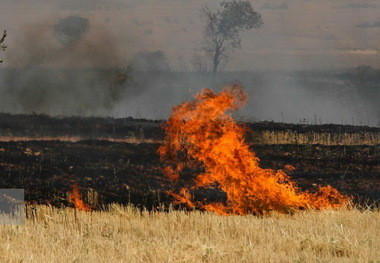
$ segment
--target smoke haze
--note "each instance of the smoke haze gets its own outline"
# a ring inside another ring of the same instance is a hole
[[[194,51],[197,47],[202,30],[199,9],[206,4],[213,8],[218,8],[218,1],[122,0],[101,1],[97,0],[68,1],[46,0],[35,2],[2,0],[0,14],[0,30],[7,29],[7,52],[1,52],[0,56],[4,61],[0,66],[0,111],[15,113],[41,113],[53,115],[107,116],[164,119],[168,117],[172,106],[190,98],[202,88],[211,87],[211,77],[205,72],[194,72]],[[252,2],[254,9],[262,14],[264,24],[261,29],[242,33],[242,49],[232,54],[223,67],[224,73],[218,75],[214,88],[219,91],[223,85],[238,81],[242,83],[249,97],[249,102],[236,116],[242,120],[255,121],[264,120],[316,124],[331,123],[380,126],[380,107],[378,101],[380,97],[380,58],[378,26],[380,7],[376,0],[342,2],[297,0],[293,1],[274,0],[268,1],[261,0]]]

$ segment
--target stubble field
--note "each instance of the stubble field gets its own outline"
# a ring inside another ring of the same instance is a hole
[[[128,119],[117,120],[107,119],[57,119],[41,116],[14,116],[2,115],[0,151],[0,182],[4,188],[25,188],[27,203],[25,225],[0,225],[0,262],[371,262],[380,263],[380,213],[377,207],[380,193],[379,164],[379,129],[358,127],[290,125],[271,123],[246,125],[254,131],[247,134],[247,140],[256,152],[264,168],[279,169],[290,163],[297,169],[290,174],[302,190],[313,191],[316,185],[332,185],[345,194],[352,195],[356,204],[362,204],[351,209],[315,211],[298,211],[286,215],[275,213],[262,217],[252,215],[242,216],[224,216],[202,211],[183,211],[169,204],[174,200],[164,192],[174,185],[162,174],[162,164],[157,154],[163,136],[159,122]],[[73,182],[80,186],[83,200],[95,210],[91,212],[78,211],[68,206],[67,194]],[[211,192],[216,198],[219,192]],[[369,207],[362,206],[367,200]]]
[[[213,213],[194,211],[188,212],[182,211],[154,212],[142,211],[131,206],[109,205],[106,210],[93,212],[75,211],[71,208],[59,209],[47,206],[28,207],[28,218],[23,226],[0,226],[0,262],[7,262],[375,262],[380,262],[380,211],[358,210],[358,209],[334,211],[335,210],[295,212],[292,216],[274,213],[266,217],[244,216],[219,216]]]

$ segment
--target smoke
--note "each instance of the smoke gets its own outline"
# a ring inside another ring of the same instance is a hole
[[[76,42],[77,41],[79,41],[84,32],[88,31],[89,25],[88,19],[80,17],[74,16],[70,16],[64,19],[59,19],[57,24],[54,27],[54,31],[55,35],[60,42],[66,45],[70,45]]]
[[[234,117],[241,121],[270,121],[303,124],[327,124],[332,123],[341,124],[378,126],[380,109],[376,99],[380,96],[378,89],[374,87],[370,78],[366,81],[359,81],[354,73],[348,73],[344,71],[336,73],[312,71],[298,72],[269,71],[253,72],[235,72],[218,74],[212,89],[216,92],[226,85],[240,81],[248,97],[248,102]],[[203,88],[212,86],[210,74],[206,73],[195,73],[178,72],[169,74],[161,74],[157,79],[156,86],[135,97],[132,101],[121,103],[116,116],[132,116],[138,118],[167,119],[170,115],[173,106],[190,99]]]
[[[364,22],[357,25],[357,27],[362,28],[380,28],[380,20],[377,21],[373,23]]]
[[[345,124],[366,124],[369,117],[374,122],[375,118],[370,113],[370,108],[359,95],[354,87],[348,80],[340,79],[335,76],[331,77],[326,76],[314,72],[302,73],[303,72],[293,73],[268,72],[262,75],[260,79],[261,83],[258,88],[250,88],[251,97],[251,101],[246,109],[240,114],[246,115],[250,112],[256,111],[255,117],[260,120],[308,124],[324,124],[328,123]]]
[[[331,123],[349,125],[358,125],[379,126],[379,114],[380,109],[376,99],[380,94],[373,84],[376,79],[359,80],[355,73],[345,70],[336,72],[302,71],[294,71],[286,72],[282,71],[244,72],[229,76],[225,74],[225,80],[218,85],[238,80],[242,83],[248,96],[248,102],[238,114],[237,118],[244,121],[270,121],[303,124],[327,124]]]
[[[273,5],[269,3],[267,3],[263,4],[260,8],[262,11],[263,9],[270,10],[285,10],[289,8],[289,7],[288,3],[284,2],[278,5]]]
[[[16,113],[41,113],[53,115],[105,115],[122,98],[131,87],[133,80],[132,71],[125,60],[124,54],[115,42],[111,31],[95,21],[91,22],[87,17],[70,16],[62,18],[46,18],[25,27],[18,34],[16,40],[12,42],[12,51],[7,52],[7,68],[0,71],[1,90],[0,107],[1,111]]]
[[[264,1],[259,1],[253,6],[263,14],[264,25],[260,30],[245,32],[242,36],[242,49],[230,54],[229,59],[213,84],[207,69],[210,63],[201,56],[193,56],[203,29],[199,17],[199,10],[205,1],[141,0],[126,1],[122,0],[103,1],[99,0],[67,1],[52,0],[39,2],[4,0],[0,12],[0,30],[7,29],[6,50],[0,54],[4,62],[0,66],[0,111],[15,113],[43,113],[53,115],[99,115],[156,119],[165,119],[169,117],[172,106],[189,99],[203,88],[212,87],[216,92],[225,85],[240,81],[248,95],[248,103],[239,113],[239,120],[257,121],[268,120],[298,123],[326,123],[380,125],[379,120],[379,71],[375,69],[379,65],[378,38],[371,33],[378,23],[373,8],[357,8],[362,12],[369,12],[365,20],[352,20],[352,7],[336,11],[328,1],[302,1],[296,5],[291,5],[289,1],[277,0],[268,4]],[[369,65],[373,67],[368,74],[360,71],[356,73],[348,71],[360,65]],[[214,11],[220,6],[217,1],[209,4]],[[375,5],[374,1],[369,1],[368,5]],[[300,15],[308,13],[318,16]]]

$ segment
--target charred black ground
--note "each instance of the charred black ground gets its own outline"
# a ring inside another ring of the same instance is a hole
[[[112,202],[126,203],[130,202],[138,206],[152,208],[172,202],[165,192],[172,187],[171,182],[163,175],[161,168],[165,165],[160,162],[157,150],[164,137],[160,121],[138,120],[130,118],[123,119],[101,118],[56,118],[40,115],[18,115],[0,114],[0,188],[24,188],[26,201],[60,206],[67,205],[67,193],[74,182],[80,186],[85,200],[95,207]],[[331,185],[343,193],[353,195],[357,201],[378,202],[380,198],[380,144],[374,139],[371,144],[364,140],[365,136],[373,137],[380,134],[380,128],[334,125],[298,125],[278,123],[245,123],[252,132],[247,132],[247,140],[261,160],[261,165],[266,168],[280,169],[289,164],[297,168],[290,175],[302,189],[313,191],[317,185]],[[326,134],[363,136],[364,145],[345,145],[344,140],[338,145],[333,142],[329,145],[323,144],[278,144],[259,143],[264,132],[298,134]],[[211,190],[205,190],[195,194],[213,199],[224,198],[221,194]],[[191,181],[193,171],[187,171]],[[66,141],[53,139],[59,137],[66,138]],[[45,141],[46,137],[54,140]],[[75,142],[69,140],[75,137]]]

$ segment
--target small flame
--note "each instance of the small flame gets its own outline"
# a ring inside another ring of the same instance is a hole
[[[84,203],[81,198],[81,195],[79,191],[79,187],[75,184],[74,184],[72,185],[71,186],[71,191],[69,194],[68,199],[70,203],[74,204],[74,207],[79,210],[90,211],[92,211],[92,209],[86,205]]]
[[[183,187],[179,193],[169,192],[175,199],[177,203],[184,204],[190,208],[198,208],[217,212],[221,214],[234,214],[243,215],[251,213],[256,214],[265,214],[272,210],[284,213],[299,209],[318,209],[335,208],[346,206],[351,199],[341,194],[334,188],[330,186],[322,187],[314,194],[307,191],[302,192],[286,173],[282,170],[262,169],[259,165],[259,158],[250,149],[244,138],[246,129],[238,125],[231,115],[231,111],[240,109],[245,103],[247,98],[240,84],[227,87],[217,95],[208,89],[204,89],[190,102],[185,102],[173,108],[172,115],[164,126],[166,134],[165,143],[158,150],[162,160],[169,164],[164,171],[166,175],[173,180],[177,180],[185,167],[193,168],[203,166],[204,172],[196,176],[193,184]],[[222,203],[211,203],[206,200],[200,201],[193,201],[190,191],[200,188],[218,188],[226,194],[226,201]],[[284,170],[291,170],[295,167],[286,166]]]

